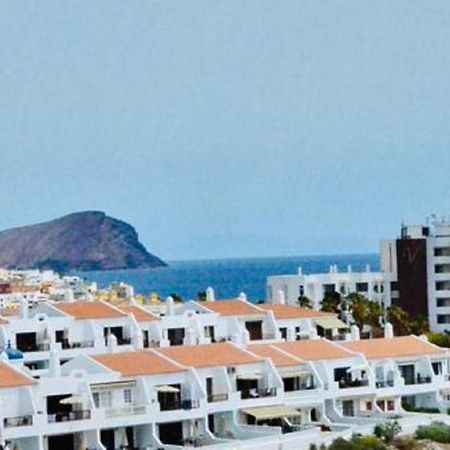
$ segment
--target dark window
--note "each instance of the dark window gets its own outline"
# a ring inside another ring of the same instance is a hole
[[[449,297],[446,297],[442,298],[437,298],[437,307],[450,307],[450,299]]]
[[[282,339],[287,339],[287,328],[285,327],[279,329],[281,336]]]
[[[394,282],[396,281],[392,282],[391,281],[390,286],[391,290],[397,291],[398,289],[398,282]]]
[[[356,283],[356,291],[359,292],[368,292],[368,283],[362,282],[364,283]]]
[[[450,247],[436,247],[434,250],[434,255],[437,256],[450,256]]]
[[[250,336],[250,340],[261,340],[262,338],[262,321],[249,321],[245,322],[245,327],[247,331],[248,331]]]

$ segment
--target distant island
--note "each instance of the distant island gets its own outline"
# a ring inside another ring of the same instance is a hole
[[[61,272],[73,270],[85,271],[154,268],[168,265],[163,261],[151,253],[139,242],[137,231],[129,224],[108,216],[102,211],[87,211],[75,213],[47,222],[7,230],[0,232],[0,267],[11,269],[50,269]]]

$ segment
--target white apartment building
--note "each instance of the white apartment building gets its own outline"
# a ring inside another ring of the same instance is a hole
[[[437,347],[418,337],[391,337],[387,326],[386,338],[340,342],[318,339],[240,345],[228,342],[103,353],[96,355],[79,355],[63,365],[54,357],[49,373],[37,380],[31,378],[17,360],[0,361],[0,444],[23,450],[114,450],[119,448],[146,450],[181,450],[201,447],[207,450],[223,450],[232,448],[252,450],[307,450],[310,443],[328,443],[335,438],[368,429],[394,415],[407,428],[431,421],[430,414],[422,415],[405,411],[402,405],[435,407],[445,413],[449,403],[447,399],[450,387],[448,350]],[[449,422],[450,418],[442,414],[433,417]]]
[[[297,275],[280,275],[267,277],[267,302],[275,302],[281,295],[290,304],[297,304],[299,296],[307,296],[312,302],[315,309],[319,309],[322,300],[326,294],[338,293],[344,295],[355,292],[361,293],[370,300],[382,302],[386,307],[396,303],[414,317],[422,316],[428,318],[431,330],[450,332],[450,221],[439,221],[435,220],[430,225],[403,225],[399,238],[381,241],[380,260],[380,272],[372,272],[369,267],[364,272],[353,272],[350,266],[346,272],[339,272],[336,266],[331,266],[328,273],[304,274],[300,268]]]

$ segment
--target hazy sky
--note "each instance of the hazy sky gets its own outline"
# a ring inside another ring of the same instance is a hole
[[[378,251],[379,239],[398,235],[401,219],[417,223],[430,213],[450,214],[450,2],[446,0],[423,1],[361,0],[207,0],[118,1],[114,0],[3,0],[0,4],[0,229],[45,220],[78,210],[99,209],[134,224],[147,248],[166,259]]]

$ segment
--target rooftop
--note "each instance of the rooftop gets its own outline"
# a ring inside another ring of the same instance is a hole
[[[159,320],[159,318],[155,315],[149,312],[138,306],[134,305],[128,305],[124,306],[120,306],[119,309],[123,312],[127,314],[132,314],[138,322],[145,322]]]
[[[228,316],[251,315],[260,314],[265,313],[260,308],[246,301],[238,299],[231,299],[229,300],[223,300],[207,301],[201,302],[201,305],[211,311],[219,314],[223,316]]]
[[[91,356],[94,360],[112,370],[118,372],[124,377],[131,376],[140,376],[169,373],[183,372],[183,369],[159,355],[151,351],[145,350],[141,350],[139,351],[99,355]]]
[[[259,357],[250,354],[246,351],[240,349],[231,343],[225,342],[222,343],[208,344],[192,346],[177,346],[161,348],[156,350],[166,356],[183,365],[192,367],[227,366],[232,365],[249,364],[261,361]]]
[[[31,385],[36,384],[36,381],[15,369],[10,366],[4,362],[0,362],[0,388],[6,388],[27,386]]]
[[[260,344],[256,345],[252,345],[248,347],[249,351],[261,357],[270,358],[276,367],[283,367],[292,366],[300,364],[300,362],[292,356],[286,354],[278,348],[272,345],[268,344]]]
[[[353,353],[344,348],[325,339],[316,339],[312,340],[306,340],[287,342],[276,344],[274,345],[284,351],[291,354],[296,357],[306,360],[312,360],[332,359],[347,358],[353,356]]]
[[[77,319],[97,319],[121,317],[125,316],[125,313],[103,302],[97,301],[75,301],[77,302],[63,303],[55,303],[54,307],[60,311]]]
[[[404,336],[400,337],[368,339],[344,342],[340,345],[350,350],[357,352],[362,352],[367,358],[374,359],[392,357],[415,356],[434,354],[445,353],[445,350],[434,345],[416,336]]]

